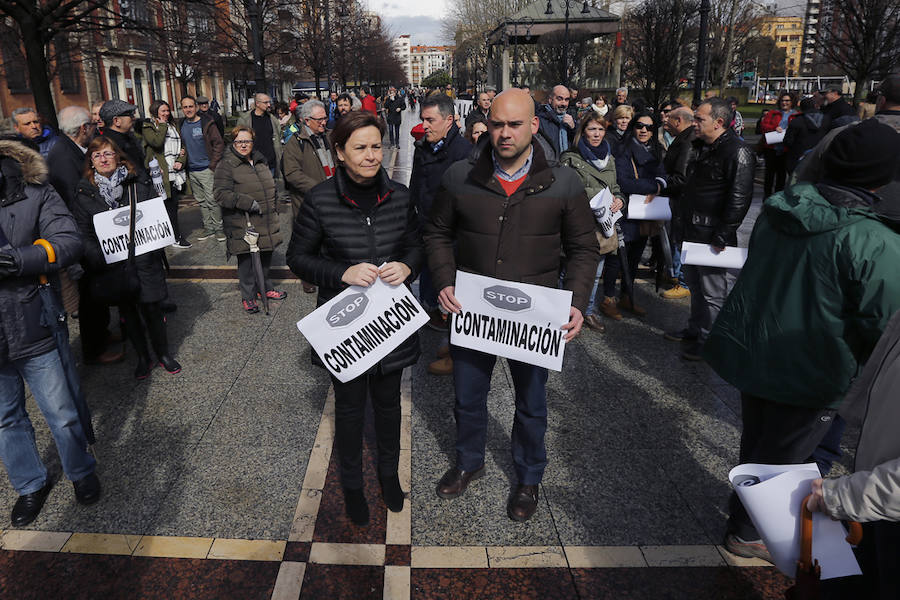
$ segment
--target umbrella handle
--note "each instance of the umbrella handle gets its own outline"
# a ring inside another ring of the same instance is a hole
[[[48,256],[48,262],[52,264],[56,262],[56,258],[55,251],[49,241],[42,238],[33,241],[33,245],[37,245],[43,247]],[[48,283],[48,279],[46,275],[41,274],[39,277],[39,281],[42,285],[46,285]]]

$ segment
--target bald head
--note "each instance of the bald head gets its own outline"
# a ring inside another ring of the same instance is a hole
[[[666,130],[673,135],[677,135],[686,129],[692,126],[693,120],[693,112],[687,107],[682,106],[672,109],[668,114],[668,119],[665,125]]]
[[[558,114],[564,114],[568,108],[570,97],[570,91],[568,87],[562,85],[558,85],[552,88],[548,103],[553,110]]]
[[[529,93],[524,90],[517,88],[509,88],[498,95],[493,99],[492,108],[494,110],[513,111],[520,115],[522,120],[527,120],[535,117],[534,107],[534,103]],[[498,109],[498,103],[502,108]]]
[[[522,89],[511,88],[494,97],[489,117],[488,131],[495,157],[502,168],[509,173],[514,173],[527,161],[531,148],[533,135],[537,133],[539,124],[538,119],[534,113],[534,104],[529,94]]]

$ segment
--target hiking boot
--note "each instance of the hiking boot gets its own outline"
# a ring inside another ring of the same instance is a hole
[[[646,309],[639,306],[634,303],[631,297],[624,295],[619,299],[618,306],[620,309],[628,311],[637,316],[645,316],[647,313]]]
[[[758,558],[774,564],[772,557],[761,539],[755,540],[745,540],[732,533],[726,535],[724,542],[724,547],[734,555],[746,558]]]
[[[273,290],[275,289],[266,291],[266,298],[270,299],[283,300],[287,295],[286,291],[277,290]]]
[[[217,232],[215,235],[217,241],[220,242],[225,242],[227,238],[223,232]]]
[[[584,320],[585,326],[599,333],[605,333],[605,326],[600,318],[593,314],[588,314]]]
[[[675,286],[670,289],[665,291],[660,294],[662,298],[669,299],[680,299],[690,297],[691,294],[688,288],[684,287],[677,283]]]
[[[623,316],[618,309],[615,299],[611,297],[605,297],[603,302],[599,306],[600,312],[607,317],[616,320],[622,320]]]
[[[251,314],[258,313],[260,309],[255,300],[242,300],[242,307],[246,312]]]

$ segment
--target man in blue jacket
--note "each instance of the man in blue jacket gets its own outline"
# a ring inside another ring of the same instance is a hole
[[[74,485],[76,498],[82,504],[94,504],[100,497],[100,483],[95,473],[96,460],[87,452],[87,440],[68,386],[56,343],[49,329],[41,324],[42,305],[37,293],[38,275],[49,275],[76,262],[81,257],[82,245],[75,222],[59,195],[46,183],[47,169],[39,154],[14,141],[0,140],[0,458],[19,497],[12,510],[11,523],[18,528],[27,525],[37,517],[52,487],[52,483],[35,444],[34,431],[25,408],[25,382],[30,389],[53,435],[64,472]],[[39,238],[47,240],[55,251],[57,261],[50,264],[45,249],[32,243]]]
[[[14,109],[11,119],[13,128],[21,139],[31,142],[39,147],[41,156],[46,159],[51,148],[55,145],[58,140],[58,134],[50,128],[41,124],[40,118],[34,108],[28,107]]]

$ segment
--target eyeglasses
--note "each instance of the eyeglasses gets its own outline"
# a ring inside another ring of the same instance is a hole
[[[326,116],[322,117],[317,117],[319,118],[313,117],[307,117],[307,119],[319,122],[327,121],[328,117]]]
[[[253,143],[253,140],[235,140],[234,143],[236,145],[249,145]]]
[[[114,158],[116,155],[116,153],[112,151],[105,151],[103,152],[96,152],[91,155],[92,160],[99,160],[103,158],[108,159]]]
[[[653,125],[639,122],[633,126],[634,130],[640,130],[645,129],[649,131],[653,128]]]

